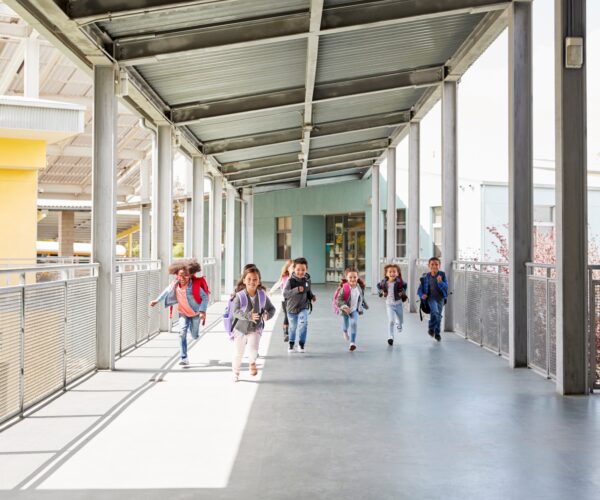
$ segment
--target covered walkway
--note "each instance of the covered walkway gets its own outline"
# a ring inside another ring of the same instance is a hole
[[[392,349],[386,345],[384,303],[372,297],[370,312],[361,319],[357,352],[347,352],[328,302],[333,289],[320,286],[311,322],[307,354],[288,354],[280,335],[281,316],[269,325],[261,346],[262,368],[256,381],[246,375],[238,385],[231,382],[230,370],[231,350],[219,319],[223,302],[210,306],[206,332],[191,348],[189,369],[177,367],[177,334],[163,333],[117,361],[117,371],[96,373],[0,434],[0,498],[178,499],[289,498],[299,499],[404,498],[510,498],[579,499],[596,498],[600,483],[594,465],[600,461],[600,399],[557,396],[554,384],[525,369],[513,371],[504,360],[449,332],[440,344],[431,341],[415,313],[406,316],[405,331]]]

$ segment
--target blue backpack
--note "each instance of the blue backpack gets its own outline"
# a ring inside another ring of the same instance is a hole
[[[223,325],[230,338],[233,339],[233,332],[238,319],[233,317],[233,302],[236,296],[240,298],[240,306],[242,310],[246,310],[248,303],[248,297],[244,289],[236,294],[232,295],[229,299],[223,315]],[[259,305],[259,310],[262,314],[266,304],[266,292],[262,289],[258,289]]]

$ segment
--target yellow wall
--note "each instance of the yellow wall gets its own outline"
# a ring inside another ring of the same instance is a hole
[[[46,140],[27,139],[0,138],[0,259],[36,259],[37,223],[37,183],[38,169],[46,167]]]
[[[15,169],[37,169],[46,167],[46,141],[42,140],[3,138],[0,137],[0,169],[4,168]]]

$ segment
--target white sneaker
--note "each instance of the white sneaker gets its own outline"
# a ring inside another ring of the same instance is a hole
[[[305,353],[305,348],[300,346],[298,346],[298,350],[297,348],[298,353]]]
[[[188,358],[182,358],[179,363],[179,365],[183,366],[187,366],[189,365],[189,361]]]
[[[349,341],[350,339],[350,338],[347,332],[345,331],[343,331],[343,336],[345,341]]]
[[[240,379],[239,374],[235,373],[234,373],[232,377],[233,382],[238,382]]]
[[[292,347],[288,347],[288,348],[287,352],[290,353],[296,352],[294,351],[296,350]]]
[[[352,351],[356,350],[357,347],[355,343],[351,343],[349,349],[349,351]]]

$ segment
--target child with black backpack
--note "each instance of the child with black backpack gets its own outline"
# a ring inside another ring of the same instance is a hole
[[[306,259],[302,257],[294,260],[293,267],[293,272],[286,284],[283,293],[286,303],[287,312],[289,323],[289,344],[288,353],[293,353],[297,334],[299,335],[299,342],[298,353],[304,353],[307,335],[309,310],[312,306],[312,302],[316,301],[316,297],[312,292],[310,276],[307,272],[308,264]]]
[[[175,280],[165,288],[158,297],[150,302],[150,306],[154,307],[157,303],[164,301],[166,308],[178,304],[180,336],[180,348],[181,358],[179,364],[183,366],[189,365],[187,350],[187,332],[196,340],[199,336],[200,321],[204,323],[209,300],[209,291],[207,283],[204,277],[195,277],[196,273],[200,272],[201,267],[196,259],[182,259],[173,262],[168,268],[169,274],[177,276]]]
[[[422,275],[418,290],[418,294],[421,300],[421,309],[430,314],[430,318],[428,326],[428,334],[437,341],[441,341],[441,328],[442,312],[448,296],[448,282],[445,273],[440,270],[440,260],[436,257],[431,257],[428,262],[429,272]]]
[[[389,322],[388,327],[388,345],[393,347],[395,331],[402,332],[403,324],[403,304],[408,298],[406,294],[407,287],[407,283],[403,281],[400,268],[397,264],[387,264],[384,268],[385,278],[376,285],[379,293],[379,297],[384,297],[386,300],[386,309]]]
[[[353,268],[347,268],[345,271],[345,279],[342,280],[334,296],[335,305],[342,317],[342,330],[343,336],[346,341],[350,341],[349,351],[353,351],[357,348],[356,343],[358,320],[358,316],[363,314],[363,310],[369,308],[365,300],[365,283],[358,276],[357,270]]]
[[[271,302],[261,281],[260,271],[255,267],[246,267],[235,289],[235,296],[232,303],[232,321],[229,333],[234,345],[234,352],[232,364],[233,379],[236,383],[239,379],[242,358],[247,345],[249,352],[248,357],[250,375],[256,376],[258,372],[256,362],[258,355],[259,344],[265,322],[273,317],[276,310]]]

